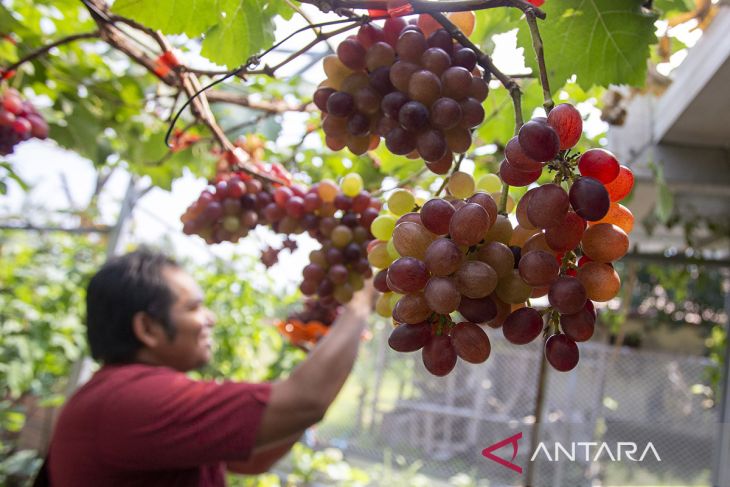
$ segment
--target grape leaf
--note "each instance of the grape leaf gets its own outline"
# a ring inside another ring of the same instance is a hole
[[[230,67],[240,66],[252,55],[273,44],[275,26],[272,20],[278,15],[290,19],[294,11],[282,0],[116,0],[113,9],[115,13],[132,18],[137,21],[167,34],[185,34],[192,38],[205,34],[202,46],[202,54],[213,62]]]
[[[657,15],[642,9],[640,2],[633,0],[583,0],[577,3],[572,0],[551,0],[543,6],[547,14],[547,20],[538,22],[545,51],[545,61],[552,91],[562,87],[574,73],[577,77],[577,83],[586,90],[594,85],[605,86],[613,84],[643,85],[646,75],[646,61],[649,55],[649,45],[657,41],[653,29]],[[537,66],[528,25],[524,23],[519,29],[518,44],[525,48],[526,64],[537,73]]]
[[[204,33],[220,19],[220,0],[211,1],[207,0],[115,0],[112,10],[117,14],[131,18],[151,28],[160,30],[167,34],[179,34],[183,33],[191,37],[197,36]]]
[[[478,127],[477,132],[482,144],[497,143],[504,145],[513,137],[515,128],[514,106],[509,92],[502,87],[491,90],[487,99],[483,105],[485,109],[485,121]],[[521,82],[522,100],[522,114],[525,121],[532,118],[533,111],[543,103],[542,92],[539,83],[534,80],[527,79]]]
[[[265,5],[262,0],[222,0],[222,7],[225,15],[216,26],[211,29],[203,43],[202,54],[215,63],[233,67],[243,64],[251,55],[259,51],[261,47],[270,46],[274,40],[274,34],[273,15],[264,10]]]

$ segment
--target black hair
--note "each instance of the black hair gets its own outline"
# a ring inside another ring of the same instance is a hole
[[[162,272],[165,267],[179,268],[178,264],[168,256],[147,248],[141,248],[128,254],[110,259],[102,267],[91,279],[87,288],[86,300],[87,310],[87,335],[92,357],[97,360],[107,364],[132,362],[142,344],[133,332],[132,321],[135,314],[141,311],[146,313],[161,323],[169,339],[174,338],[175,330],[170,318],[170,308],[176,299]]]

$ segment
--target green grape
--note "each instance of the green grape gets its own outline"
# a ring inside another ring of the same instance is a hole
[[[348,279],[350,285],[354,291],[358,291],[364,288],[364,279],[362,274],[356,273],[350,273]]]
[[[371,223],[371,232],[376,239],[384,241],[390,240],[397,221],[396,217],[392,215],[380,215]]]
[[[473,194],[475,190],[475,182],[472,176],[466,173],[460,171],[456,171],[451,176],[447,186],[450,193],[455,197],[461,199],[467,198]]]
[[[389,294],[391,294],[390,299],[391,310],[395,307],[397,303],[404,295],[399,293],[393,292]]]
[[[387,268],[394,260],[389,254],[387,248],[387,243],[384,241],[378,243],[374,245],[368,254],[368,260],[371,265],[376,268],[383,269]]]
[[[337,225],[332,231],[330,237],[334,245],[338,248],[343,248],[352,241],[353,237],[353,232],[348,226],[344,225]]]
[[[411,211],[415,204],[415,197],[410,191],[403,189],[396,189],[389,197],[387,201],[388,209],[394,214],[398,216],[402,215]]]
[[[395,245],[393,239],[390,239],[387,243],[387,250],[390,257],[394,260],[398,259],[401,255],[395,247]]]
[[[348,302],[352,299],[354,292],[352,287],[349,283],[345,283],[335,287],[333,294],[336,301],[341,304],[344,304]]]
[[[342,191],[346,196],[353,197],[360,193],[362,190],[364,185],[362,177],[356,173],[349,173],[343,177],[341,184]]]
[[[392,313],[393,306],[391,306],[391,295],[394,293],[387,292],[380,295],[376,300],[375,309],[378,315],[386,318],[390,318]]]
[[[476,190],[482,190],[488,193],[492,193],[501,192],[502,182],[496,174],[488,174],[483,176],[477,181],[476,186]]]

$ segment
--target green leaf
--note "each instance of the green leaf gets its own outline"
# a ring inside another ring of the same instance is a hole
[[[220,0],[116,0],[112,9],[117,14],[131,18],[149,27],[160,30],[167,34],[179,34],[183,33],[191,37],[199,36],[204,33],[211,27],[221,20],[220,15],[221,9]]]
[[[594,85],[605,86],[612,84],[644,85],[646,74],[646,61],[649,55],[649,46],[657,41],[654,32],[654,22],[657,16],[642,9],[641,3],[634,0],[583,0],[577,3],[572,0],[550,0],[543,5],[547,15],[547,20],[538,22],[545,51],[545,61],[552,91],[562,87],[573,74],[577,75],[577,83],[586,90]],[[537,73],[537,66],[528,25],[524,23],[520,28],[517,41],[525,50],[526,64]]]
[[[273,44],[275,26],[272,19],[279,14],[286,19],[292,18],[294,11],[282,0],[118,0],[114,4],[113,11],[121,15],[129,17],[154,29],[158,29],[167,34],[185,34],[191,37],[195,37],[205,34],[205,38],[202,44],[202,54],[213,62],[233,68],[241,65],[252,55]]]
[[[211,30],[206,37],[202,45],[202,55],[216,63],[233,68],[242,64],[252,55],[257,53],[264,47],[272,45],[274,41],[274,28],[273,19],[276,13],[266,9],[267,5],[261,0],[221,0],[222,11],[225,15]]]
[[[506,89],[501,87],[490,91],[489,95],[483,105],[486,113],[484,122],[477,130],[478,138],[484,143],[497,143],[505,145],[514,134],[515,124],[514,108],[510,94]],[[522,82],[521,89],[523,93],[521,109],[524,120],[529,120],[534,110],[543,103],[541,87],[537,81],[527,79]]]

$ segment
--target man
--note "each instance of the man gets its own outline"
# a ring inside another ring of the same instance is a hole
[[[51,443],[47,465],[50,483],[53,487],[114,486],[225,486],[225,470],[250,474],[263,473],[290,449],[306,428],[321,420],[351,371],[370,307],[366,296],[360,293],[345,307],[328,334],[286,380],[270,384],[199,381],[190,380],[184,373],[202,366],[210,360],[215,315],[204,305],[202,291],[191,277],[169,258],[146,250],[140,250],[109,261],[89,282],[87,293],[87,334],[92,357],[102,363],[102,368],[68,400],[61,413]]]

